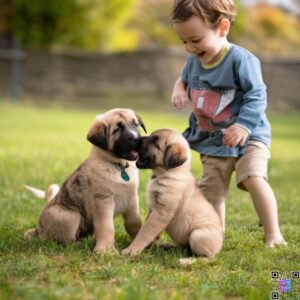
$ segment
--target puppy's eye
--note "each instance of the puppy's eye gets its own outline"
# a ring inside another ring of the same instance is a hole
[[[114,134],[118,132],[119,130],[120,132],[120,128],[119,127],[115,128],[112,132],[112,134]]]
[[[155,141],[154,143],[155,147],[159,149],[160,151],[160,147],[158,141]]]
[[[159,140],[158,136],[153,136],[151,142],[156,148],[160,149],[158,141],[159,141]]]
[[[140,125],[138,123],[134,118],[132,122],[134,125],[134,126],[138,127]]]
[[[113,130],[112,134],[114,134],[118,132],[123,130],[125,127],[124,126],[120,121],[117,125],[117,127]]]

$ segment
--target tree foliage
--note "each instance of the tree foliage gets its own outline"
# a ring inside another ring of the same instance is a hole
[[[136,14],[132,17],[132,24],[136,29],[138,33],[138,43],[139,47],[174,45],[179,45],[181,42],[173,31],[171,19],[171,10],[173,1],[167,0],[140,0],[136,10]],[[242,7],[238,6],[238,12],[235,23],[230,32],[230,40],[237,41],[244,34],[245,28],[245,11]]]
[[[136,29],[137,33],[139,47],[145,48],[149,47],[162,46],[172,44],[176,44],[179,40],[175,35],[173,31],[170,16],[171,9],[172,5],[172,1],[168,0],[139,0],[136,10],[131,22],[131,26]]]
[[[23,45],[44,46],[49,46],[56,42],[63,40],[66,35],[71,34],[73,28],[73,24],[80,20],[81,17],[80,6],[76,4],[74,0],[66,0],[62,1],[58,0],[47,1],[45,0],[13,0],[14,12],[14,30],[16,35],[20,40]]]
[[[240,5],[240,1],[235,0],[237,1],[234,2],[236,3],[237,13],[234,24],[231,27],[229,34],[229,40],[233,42],[238,42],[244,36],[246,27],[246,11],[244,7]]]
[[[90,16],[89,14],[90,23],[90,27],[95,35],[99,34],[98,46],[102,49],[107,50],[119,49],[121,50],[132,49],[136,47],[136,32],[132,30],[126,26],[129,20],[132,16],[134,12],[134,8],[138,0],[108,0],[89,0],[94,2],[94,9],[90,10]]]
[[[23,46],[48,47],[59,45],[79,47],[83,49],[109,51],[131,50],[156,46],[179,45],[180,41],[173,32],[170,16],[172,1],[168,0],[30,0],[0,0],[0,18],[4,19],[3,14],[13,14],[11,27],[8,21],[0,23],[0,35],[9,33],[13,27],[13,35],[18,37]],[[229,39],[246,47],[255,52],[284,53],[299,53],[300,43],[300,20],[278,8],[268,5],[260,5],[246,9],[239,5],[240,0],[236,0],[238,11],[235,24],[230,30]],[[11,18],[6,16],[6,21]]]
[[[60,44],[74,46],[90,49],[100,49],[105,50],[113,48],[119,43],[120,31],[130,41],[128,33],[123,29],[124,25],[129,17],[136,0],[69,0],[12,0],[14,9],[14,30],[23,45],[51,47],[51,45]],[[125,45],[131,42],[123,38],[122,41]]]
[[[299,55],[300,43],[300,24],[299,19],[276,7],[268,5],[259,5],[247,11],[246,28],[244,42],[251,50],[261,54],[271,54],[290,55],[292,54]]]

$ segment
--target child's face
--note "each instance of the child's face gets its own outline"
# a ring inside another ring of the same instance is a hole
[[[186,51],[190,53],[194,54],[198,56],[202,63],[206,64],[210,64],[214,63],[219,60],[220,53],[225,44],[226,40],[226,33],[225,36],[223,31],[221,34],[220,26],[214,29],[207,26],[201,18],[197,16],[191,16],[187,21],[181,22],[177,22],[173,24],[174,31],[183,42],[185,46]]]

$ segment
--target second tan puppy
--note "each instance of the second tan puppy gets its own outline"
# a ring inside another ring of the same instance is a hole
[[[223,241],[223,234],[221,220],[211,204],[206,200],[196,185],[196,181],[190,170],[190,150],[188,144],[182,135],[170,129],[162,129],[154,132],[148,137],[142,137],[142,145],[139,151],[139,158],[137,162],[138,168],[150,168],[153,172],[148,188],[149,215],[144,225],[130,245],[122,251],[123,255],[135,256],[142,252],[149,244],[155,240],[161,232],[165,230],[176,243],[181,246],[189,245],[193,253],[198,256],[213,257],[221,250]]]
[[[37,195],[48,197],[48,202],[41,212],[36,228],[27,231],[23,236],[27,239],[36,236],[42,239],[52,239],[61,243],[75,241],[88,235],[95,234],[96,244],[94,251],[104,251],[114,245],[114,224],[113,219],[115,215],[122,214],[125,221],[125,227],[131,237],[135,237],[141,226],[138,203],[138,172],[134,161],[139,157],[137,152],[140,142],[139,124],[145,129],[142,120],[132,110],[124,109],[113,109],[98,117],[88,132],[87,138],[93,145],[89,156],[73,173],[64,183],[59,191],[57,186],[48,193],[36,193],[36,189],[28,188]]]

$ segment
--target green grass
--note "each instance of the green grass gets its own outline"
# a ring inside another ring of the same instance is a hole
[[[98,111],[64,111],[60,109],[41,109],[1,103],[0,108],[1,113],[0,122],[0,299],[165,299],[171,300],[190,299],[270,299],[271,290],[278,290],[278,282],[271,278],[270,271],[279,271],[282,278],[291,278],[291,271],[300,270],[300,220],[299,216],[300,196],[300,113],[271,115],[270,119],[273,127],[272,159],[269,166],[269,177],[278,200],[280,222],[282,231],[288,242],[288,246],[271,250],[264,247],[262,230],[258,225],[258,220],[248,194],[236,189],[234,176],[231,183],[232,187],[227,202],[227,227],[223,250],[215,259],[207,263],[199,261],[194,265],[185,268],[178,265],[178,260],[186,254],[184,250],[176,249],[169,251],[158,249],[149,249],[136,259],[125,258],[115,253],[100,255],[92,252],[95,240],[91,237],[78,244],[59,245],[54,242],[34,240],[28,242],[23,239],[23,232],[36,224],[43,201],[34,198],[22,188],[24,183],[43,188],[54,182],[61,183],[88,155],[90,146],[85,137],[90,125]],[[178,114],[138,112],[142,117],[149,132],[160,127],[172,127],[182,131],[187,124],[187,116]],[[150,171],[140,171],[140,204],[143,221],[147,212],[145,191]],[[115,222],[116,226],[116,246],[119,251],[127,246],[130,240],[123,227],[122,221],[119,217]],[[280,299],[300,299],[300,280],[293,280],[291,293],[280,294]],[[193,153],[193,171],[196,177],[201,177],[201,167],[197,154]]]

